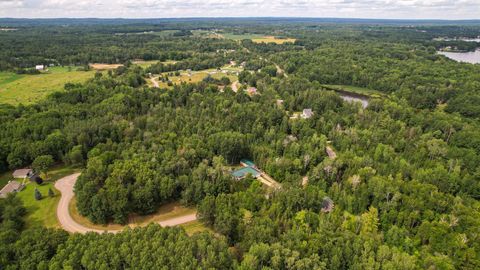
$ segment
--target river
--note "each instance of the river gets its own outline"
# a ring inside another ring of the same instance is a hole
[[[477,49],[476,51],[472,52],[452,52],[438,51],[439,54],[445,55],[445,56],[458,62],[463,62],[475,64],[479,64],[480,62],[480,50]]]

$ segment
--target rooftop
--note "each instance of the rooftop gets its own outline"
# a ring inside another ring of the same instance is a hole
[[[0,198],[6,198],[9,193],[14,192],[20,191],[23,187],[23,185],[16,181],[10,181],[1,189],[0,194]]]
[[[12,175],[13,175],[14,178],[25,178],[29,177],[32,172],[32,169],[25,168],[23,169],[19,169],[14,171]]]
[[[252,161],[247,159],[243,159],[239,162],[242,163],[250,167],[254,167],[255,165],[256,164]]]
[[[235,178],[239,179],[243,178],[247,176],[247,174],[251,174],[252,176],[256,178],[256,177],[260,176],[261,173],[255,169],[251,167],[246,167],[239,169],[231,173]]]

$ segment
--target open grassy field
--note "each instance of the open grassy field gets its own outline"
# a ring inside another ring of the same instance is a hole
[[[365,95],[372,97],[380,97],[385,96],[385,93],[383,93],[379,91],[367,88],[354,86],[348,85],[325,85],[323,86],[329,89],[344,91]]]
[[[233,82],[239,79],[234,73],[240,71],[240,69],[234,68],[225,68],[224,70],[231,73],[224,73],[215,69],[210,69],[198,71],[192,71],[190,75],[188,72],[182,71],[179,76],[168,76],[169,80],[174,84],[181,84],[182,82],[189,83],[196,83],[201,81],[209,75],[216,79],[220,79],[223,77],[228,77],[232,83]],[[159,88],[169,88],[168,83],[159,81]],[[163,76],[168,75],[169,72],[162,74]]]
[[[16,105],[20,103],[27,104],[33,103],[44,98],[49,94],[56,91],[62,91],[65,84],[69,82],[76,83],[83,82],[92,77],[96,71],[77,71],[75,67],[51,67],[48,72],[37,75],[20,75],[9,72],[0,72],[0,103],[6,103]]]
[[[296,39],[290,38],[280,38],[273,36],[268,36],[257,34],[241,34],[241,35],[230,33],[225,33],[221,34],[221,36],[226,39],[230,39],[239,41],[240,40],[249,39],[256,43],[271,43],[282,44],[287,42],[291,42],[292,43],[296,41]]]
[[[242,34],[226,33],[222,33],[221,36],[226,39],[239,40],[252,39],[250,40],[261,38],[265,37],[263,36],[265,35],[255,34]]]

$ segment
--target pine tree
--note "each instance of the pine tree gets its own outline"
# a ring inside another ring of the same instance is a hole
[[[49,187],[48,194],[49,197],[54,197],[55,195],[54,191],[50,188]]]
[[[42,195],[38,189],[36,187],[35,190],[34,195],[36,200],[40,200],[42,199]]]

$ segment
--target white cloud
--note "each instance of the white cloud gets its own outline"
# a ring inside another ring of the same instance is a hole
[[[270,0],[135,0],[0,0],[0,17],[99,17],[103,18],[114,17],[140,18],[181,17],[230,17],[253,16],[259,17],[276,16],[317,17],[345,17],[368,18],[397,18],[468,19],[480,19],[480,0]]]

